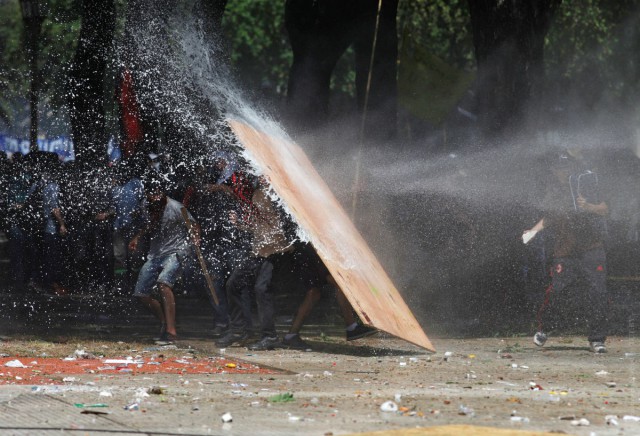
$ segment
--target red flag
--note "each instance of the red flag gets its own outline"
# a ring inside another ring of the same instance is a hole
[[[121,147],[122,156],[126,158],[130,157],[135,153],[136,145],[142,141],[143,136],[139,105],[136,96],[133,80],[133,76],[129,70],[125,69],[121,79],[118,99],[121,107],[121,120],[124,137]]]

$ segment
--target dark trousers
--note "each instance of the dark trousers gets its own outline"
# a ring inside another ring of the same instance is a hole
[[[606,256],[603,248],[597,248],[583,253],[575,257],[554,259],[552,273],[552,282],[546,292],[544,301],[538,313],[539,330],[544,332],[543,328],[551,325],[550,313],[549,308],[568,287],[578,284],[584,287],[580,295],[583,299],[581,306],[589,327],[589,341],[605,341],[607,333],[608,294],[606,284]]]
[[[9,244],[9,252],[12,284],[19,289],[27,283],[28,274],[29,254],[28,239],[23,230],[18,226],[14,224],[10,226],[7,232],[7,236]]]
[[[42,260],[43,280],[44,285],[51,286],[56,283],[60,283],[62,275],[61,273],[62,257],[62,239],[59,234],[53,234],[45,233],[43,240],[43,253],[44,255]]]
[[[215,324],[221,326],[225,326],[229,324],[229,307],[225,285],[226,272],[222,261],[214,253],[207,253],[205,256],[205,261],[209,273],[213,280],[214,290],[216,294],[219,304],[216,306],[203,273],[201,275],[200,286],[206,291],[215,313]],[[196,260],[196,267],[199,268]]]
[[[267,258],[257,257],[250,257],[233,271],[227,283],[227,291],[229,299],[230,324],[233,332],[238,333],[247,333],[251,325],[250,298],[252,290],[255,295],[260,323],[261,337],[276,337],[275,322],[274,296],[272,282],[274,266],[279,255],[272,255]]]

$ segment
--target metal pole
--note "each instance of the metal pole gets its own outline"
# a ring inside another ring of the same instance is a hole
[[[366,86],[365,97],[361,122],[359,145],[356,157],[356,167],[354,173],[353,192],[351,210],[351,218],[355,223],[355,217],[357,209],[357,205],[360,186],[361,161],[365,138],[366,120],[369,96],[372,79],[372,75],[376,49],[382,4],[382,0],[378,0],[376,17],[369,68]]]
[[[212,277],[209,272],[199,246],[195,242],[193,237],[192,228],[192,224],[189,218],[188,212],[186,208],[182,206],[181,211],[182,215],[192,241],[195,252],[203,273],[205,277],[209,292],[212,297],[214,302],[216,306],[220,306],[219,300],[217,296]]]
[[[30,152],[38,151],[37,141],[38,130],[39,81],[38,57],[39,45],[39,38],[42,21],[41,17],[33,17],[25,21],[27,32],[29,65],[30,73]]]

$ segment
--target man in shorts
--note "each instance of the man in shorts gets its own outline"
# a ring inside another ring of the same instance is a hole
[[[174,284],[181,275],[182,269],[181,260],[187,255],[191,237],[197,246],[200,241],[200,230],[198,225],[194,223],[192,227],[194,235],[189,235],[181,210],[184,206],[177,201],[167,196],[159,178],[152,176],[145,180],[145,193],[148,204],[148,211],[147,224],[129,243],[129,250],[135,251],[140,239],[146,235],[150,235],[150,247],[146,262],[141,269],[137,281],[134,294],[161,322],[161,332],[158,344],[169,344],[177,339],[175,320],[175,300],[173,292]],[[152,297],[152,293],[157,284],[160,301]],[[189,214],[189,219],[193,221],[193,217]]]

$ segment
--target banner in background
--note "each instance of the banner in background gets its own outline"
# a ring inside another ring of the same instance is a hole
[[[50,152],[58,154],[62,160],[67,161],[74,159],[73,143],[72,143],[71,139],[64,137],[50,139],[46,138],[37,140],[38,150],[46,152]],[[30,144],[29,139],[17,138],[0,134],[0,152],[28,154],[30,150]]]

